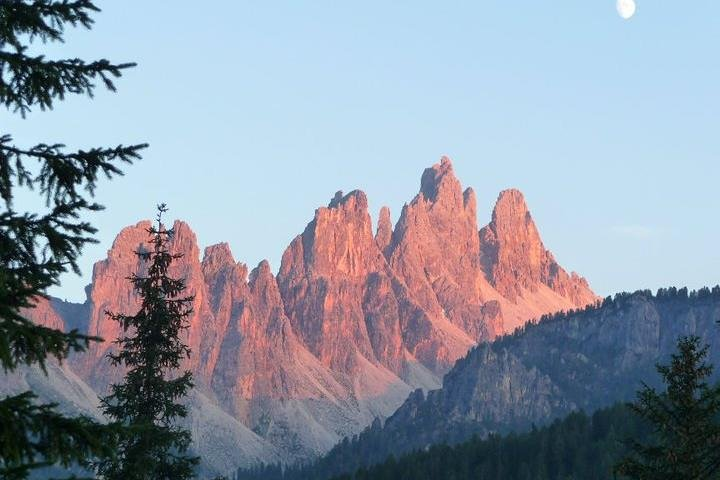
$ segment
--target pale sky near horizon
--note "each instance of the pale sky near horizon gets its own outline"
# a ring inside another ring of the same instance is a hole
[[[86,249],[81,262],[83,277],[68,274],[51,294],[81,302],[95,261],[102,259],[120,228],[153,215],[156,202],[167,202],[172,217],[187,220],[198,235],[201,249],[214,242],[229,241],[236,259],[253,266],[266,257],[276,271],[284,249],[337,190],[363,189],[368,195],[374,219],[381,205],[389,205],[395,221],[403,204],[417,193],[422,170],[448,154],[463,185],[473,187],[478,197],[479,226],[488,223],[497,192],[510,187],[522,189],[546,245],[565,268],[582,273],[599,294],[674,285],[694,288],[720,283],[720,56],[720,1],[681,2],[638,0],[638,13],[627,22],[617,15],[614,0],[426,2],[273,2],[217,1],[212,2],[105,0],[93,31],[71,31],[65,45],[46,49],[50,56],[106,57],[116,62],[135,61],[140,65],[118,81],[118,94],[98,92],[95,100],[73,97],[49,113],[35,112],[24,120],[5,111],[4,129],[21,145],[56,141],[82,147],[149,142],[143,161],[127,168],[125,176],[101,185],[98,198],[108,209],[93,217],[101,243]]]

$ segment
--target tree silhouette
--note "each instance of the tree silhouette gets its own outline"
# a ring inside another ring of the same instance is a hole
[[[74,331],[66,332],[32,323],[24,312],[36,305],[50,287],[58,284],[61,275],[69,270],[79,273],[77,261],[84,245],[95,242],[96,229],[81,216],[103,208],[92,200],[99,178],[121,175],[120,165],[138,159],[145,144],[71,151],[59,142],[41,143],[27,147],[17,146],[8,132],[0,132],[0,261],[0,363],[6,372],[16,370],[21,365],[37,365],[44,371],[49,357],[61,362],[72,352],[84,351],[91,341],[100,340]],[[88,0],[11,0],[0,2],[0,105],[23,118],[36,106],[45,111],[72,94],[92,95],[97,81],[110,91],[116,90],[113,80],[134,63],[114,64],[107,60],[87,62],[78,58],[51,60],[42,55],[30,55],[28,47],[35,42],[62,42],[66,26],[92,28],[91,14],[100,11]],[[60,414],[54,404],[39,405],[32,391],[0,400],[0,478],[24,479],[36,468],[57,464],[67,467],[73,464],[85,465],[96,456],[109,454],[108,439],[100,439],[110,431],[85,417],[73,419]],[[18,189],[35,191],[44,199],[46,209],[40,212],[16,210],[14,200]]]
[[[191,371],[184,371],[178,376],[172,377],[180,367],[182,361],[190,355],[190,351],[180,338],[182,331],[188,328],[188,318],[192,312],[193,296],[184,296],[185,280],[169,277],[169,267],[183,255],[170,253],[167,241],[173,234],[173,230],[164,228],[161,215],[166,211],[165,205],[159,205],[156,226],[147,229],[152,241],[152,251],[137,250],[136,254],[141,260],[149,263],[146,275],[134,275],[129,278],[141,300],[139,311],[133,315],[107,312],[109,316],[121,325],[124,334],[115,342],[120,352],[108,354],[114,366],[128,367],[123,383],[111,385],[111,394],[102,400],[104,413],[127,428],[126,434],[122,436],[117,456],[101,463],[98,470],[106,480],[180,480],[194,477],[193,469],[200,459],[186,455],[192,437],[189,432],[173,424],[175,420],[187,414],[186,407],[178,402],[193,387]]]
[[[657,369],[667,387],[665,392],[660,393],[646,385],[638,394],[637,401],[630,406],[636,414],[650,422],[654,426],[655,440],[648,443],[632,442],[633,453],[622,460],[615,468],[616,473],[631,479],[676,480],[700,480],[720,477],[720,387],[707,385],[707,380],[712,372],[712,366],[705,363],[708,347],[700,347],[698,336],[682,337],[678,342],[678,352],[672,355],[670,365],[659,365]]]

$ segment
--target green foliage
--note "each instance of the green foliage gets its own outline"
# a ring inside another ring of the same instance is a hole
[[[93,23],[91,14],[100,10],[89,0],[36,0],[29,2],[17,0],[0,3],[0,58],[3,68],[0,84],[0,99],[5,106],[24,115],[35,105],[39,105],[41,109],[52,108],[55,99],[63,100],[67,93],[92,95],[95,86],[94,81],[98,77],[110,91],[116,91],[112,78],[120,77],[123,69],[134,67],[134,63],[114,64],[104,59],[88,63],[78,58],[72,59],[48,60],[42,55],[33,56],[28,54],[29,45],[34,40],[62,42],[65,25],[80,26],[90,29]]]
[[[185,371],[178,376],[169,379],[180,367],[182,361],[190,356],[190,351],[180,338],[181,332],[188,328],[188,318],[192,312],[193,296],[183,296],[185,280],[170,277],[168,272],[173,261],[183,256],[169,252],[167,241],[174,231],[165,229],[161,221],[166,208],[161,204],[158,208],[157,227],[148,228],[153,247],[151,251],[137,251],[136,255],[143,261],[149,263],[146,276],[134,274],[129,278],[141,300],[140,310],[134,315],[107,312],[109,316],[121,325],[124,334],[115,342],[119,348],[119,353],[109,355],[113,365],[128,368],[123,384],[112,385],[111,394],[102,400],[104,413],[129,429],[121,439],[117,457],[99,464],[98,470],[106,480],[177,480],[195,477],[193,470],[200,459],[186,455],[191,439],[190,432],[173,425],[176,419],[187,415],[186,407],[178,402],[193,386],[191,372]]]
[[[707,380],[712,372],[712,366],[705,363],[708,347],[700,347],[700,339],[695,336],[681,338],[678,343],[678,352],[672,355],[670,365],[659,365],[657,369],[667,387],[665,392],[659,393],[654,389],[646,386],[637,394],[637,401],[630,407],[639,416],[653,424],[655,436],[651,442],[643,443],[635,440],[632,444],[632,454],[623,459],[616,467],[617,473],[628,478],[644,480],[696,480],[720,478],[720,387],[708,385]]]
[[[121,175],[120,165],[140,158],[139,153],[146,145],[68,151],[60,142],[42,143],[28,147],[16,146],[10,133],[0,132],[0,269],[0,363],[4,371],[13,371],[20,365],[39,365],[44,371],[49,357],[61,362],[71,353],[85,350],[91,341],[100,340],[74,331],[66,332],[34,324],[26,318],[24,310],[33,308],[49,287],[58,284],[60,276],[68,270],[78,273],[77,260],[85,244],[94,242],[95,227],[80,217],[89,212],[103,208],[92,200],[99,178]],[[99,10],[89,0],[63,1],[38,0],[30,1],[13,0],[0,2],[0,102],[9,111],[24,116],[36,106],[45,111],[69,94],[92,94],[97,79],[109,90],[116,90],[112,80],[134,63],[114,64],[106,60],[88,62],[78,59],[49,60],[42,55],[29,55],[29,47],[34,42],[62,42],[65,26],[91,28],[91,14]],[[0,476],[16,479],[26,478],[34,468],[58,463],[67,467],[73,462],[84,466],[91,457],[106,455],[113,433],[109,428],[94,424],[87,418],[69,419],[58,413],[55,405],[36,405],[34,395],[28,392],[0,400]],[[13,202],[19,188],[38,192],[45,201],[45,211],[17,211]]]
[[[98,455],[108,457],[113,455],[112,449],[118,434],[116,427],[98,424],[88,417],[68,418],[56,412],[56,404],[36,405],[34,401],[36,397],[32,392],[26,392],[20,395],[8,398],[0,404],[0,418],[13,418],[12,422],[4,423],[0,436],[0,450],[5,455],[4,460],[6,468],[0,469],[0,477],[8,480],[25,479],[34,469],[59,465],[65,468],[80,466],[87,469],[91,467],[90,459]],[[16,441],[30,436],[32,442]]]
[[[629,437],[646,438],[651,432],[649,425],[635,415],[622,403],[597,412],[590,417],[581,411],[572,413],[562,420],[557,420],[551,425],[522,434],[492,435],[485,439],[475,438],[455,446],[437,445],[422,451],[416,451],[397,458],[391,455],[383,462],[373,466],[356,469],[352,474],[332,475],[332,471],[343,471],[342,465],[325,465],[321,463],[304,467],[283,469],[279,466],[261,466],[251,470],[239,470],[236,480],[318,480],[330,478],[337,480],[467,480],[473,479],[534,480],[567,479],[588,480],[612,479],[612,466],[627,450],[625,439]]]

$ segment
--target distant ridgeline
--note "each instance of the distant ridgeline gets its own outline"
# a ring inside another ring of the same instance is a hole
[[[476,435],[482,438],[490,434],[528,431],[534,425],[543,426],[576,410],[592,412],[619,402],[633,399],[642,382],[656,387],[661,383],[654,365],[666,360],[675,349],[678,336],[695,334],[711,346],[708,361],[720,369],[720,286],[690,292],[685,288],[660,289],[655,296],[649,290],[617,294],[582,310],[543,316],[538,322],[529,324],[492,342],[478,345],[456,364],[444,378],[443,388],[425,393],[417,389],[384,424],[377,420],[358,436],[343,441],[317,462],[300,470],[287,470],[284,479],[326,479],[384,461],[391,454],[396,456],[415,450],[425,450],[432,445],[461,443]],[[239,479],[254,478],[247,472],[240,472]]]
[[[452,446],[442,444],[433,446],[428,449],[405,454],[396,459],[392,454],[383,462],[370,467],[361,467],[353,473],[332,477],[333,480],[466,480],[482,478],[501,478],[505,480],[546,480],[560,478],[580,478],[584,480],[612,480],[612,466],[629,452],[627,438],[644,441],[651,436],[652,428],[621,403],[612,407],[599,410],[590,416],[581,411],[571,413],[562,420],[556,420],[550,425],[519,434],[511,433],[505,436],[491,434],[486,440],[474,435],[471,440]],[[283,470],[281,466],[264,466],[238,473],[236,480],[310,480],[327,477],[327,472],[318,465],[313,468]]]

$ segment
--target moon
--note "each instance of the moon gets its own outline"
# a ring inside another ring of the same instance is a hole
[[[623,19],[627,20],[631,18],[635,13],[637,8],[634,0],[617,0],[616,6],[618,13]]]

